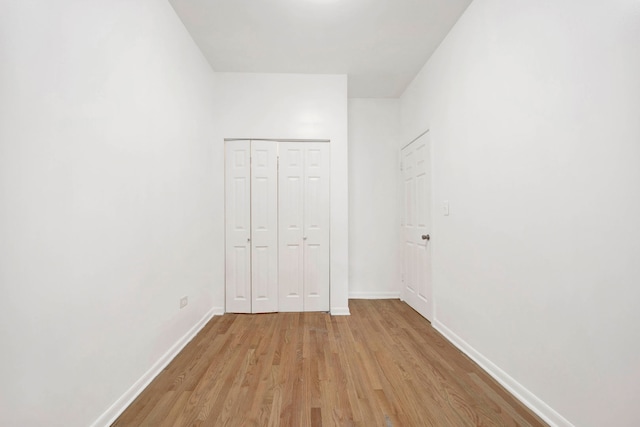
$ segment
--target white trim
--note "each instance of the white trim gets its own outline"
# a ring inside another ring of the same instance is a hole
[[[207,315],[212,314],[212,316],[210,317],[216,316],[220,316],[225,314],[225,308],[223,307],[213,307]]]
[[[369,292],[365,291],[361,292],[355,291],[357,292],[349,292],[349,299],[400,299],[400,292],[388,292],[390,291],[382,292]]]
[[[225,311],[219,307],[214,307],[204,315],[202,319],[197,323],[181,338],[140,378],[98,418],[91,426],[93,427],[110,426],[138,396],[155,378],[180,352],[214,316]]]
[[[575,427],[571,423],[547,404],[488,359],[443,324],[436,319],[433,323],[433,327],[437,330],[447,339],[476,363],[515,397],[534,412],[552,427]]]
[[[349,307],[333,307],[335,308],[331,308],[330,314],[333,316],[340,316],[344,315],[346,316],[350,315]]]
[[[429,132],[430,132],[430,129],[427,129],[416,137],[411,141],[402,147],[400,151],[404,150],[406,148],[414,142]]]
[[[231,141],[259,141],[282,142],[311,142],[324,143],[328,143],[331,141],[328,139],[281,139],[259,138],[224,138],[224,142]]]

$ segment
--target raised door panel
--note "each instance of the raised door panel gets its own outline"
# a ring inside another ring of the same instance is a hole
[[[252,269],[251,275],[252,281],[252,313],[274,312],[278,310],[278,205],[277,144],[269,141],[251,141],[252,165],[251,191]]]
[[[227,141],[225,149],[226,153],[225,166],[225,214],[226,218],[225,235],[225,276],[226,298],[226,312],[251,313],[251,247],[250,243],[251,231],[251,180],[251,153],[249,141]]]

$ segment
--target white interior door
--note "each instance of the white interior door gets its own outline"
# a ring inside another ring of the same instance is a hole
[[[432,320],[432,294],[430,237],[431,221],[431,170],[430,147],[430,133],[427,132],[402,150],[403,188],[403,283],[402,296],[405,301],[428,320]]]
[[[330,266],[329,262],[330,222],[329,199],[330,186],[329,143],[281,142],[280,147],[279,188],[279,260],[280,265],[279,304],[279,311],[329,311]]]
[[[273,312],[278,311],[278,149],[277,143],[269,141],[251,141],[251,238],[252,252],[251,273],[252,307],[251,312],[256,313]]]
[[[226,256],[225,260],[226,292],[226,311],[237,313],[251,313],[251,307],[251,182],[251,154],[250,141],[227,141],[225,149],[226,153],[225,166],[225,204],[226,228],[225,232]]]

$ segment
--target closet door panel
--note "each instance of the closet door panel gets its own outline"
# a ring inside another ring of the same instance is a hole
[[[251,271],[252,287],[252,313],[274,312],[278,310],[278,176],[277,172],[278,164],[278,149],[277,144],[267,141],[251,141],[252,171],[251,176],[251,219],[252,267]]]
[[[304,147],[304,199],[303,216],[304,230],[303,234],[304,250],[304,311],[329,311],[330,267],[330,184],[329,143],[298,143]]]
[[[279,311],[284,312],[294,311],[295,312],[304,311],[303,288],[304,282],[303,217],[304,201],[303,197],[304,187],[304,150],[299,143],[280,142],[279,147],[279,276]]]
[[[251,247],[250,243],[251,231],[251,190],[250,186],[251,170],[251,153],[249,141],[227,141],[225,149],[226,156],[225,171],[225,212],[226,218],[225,241],[226,248],[225,265],[226,287],[226,311],[237,313],[251,313]]]

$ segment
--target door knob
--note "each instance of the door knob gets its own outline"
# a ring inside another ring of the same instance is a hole
[[[429,241],[430,239],[430,235],[428,234],[424,235],[421,236],[422,240],[426,240]]]

